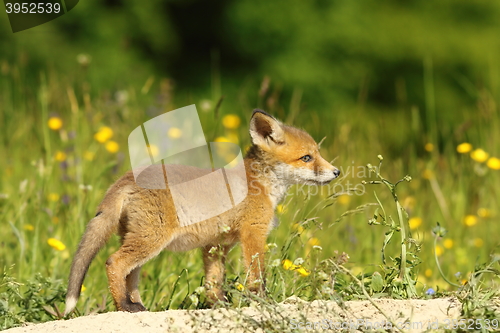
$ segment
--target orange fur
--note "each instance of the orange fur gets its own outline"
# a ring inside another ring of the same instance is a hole
[[[240,240],[242,248],[244,264],[247,271],[247,285],[251,291],[264,292],[264,257],[266,238],[272,227],[275,209],[291,184],[301,183],[313,185],[326,184],[338,176],[338,170],[321,157],[316,143],[306,132],[283,124],[261,110],[255,110],[251,119],[250,132],[253,144],[244,160],[248,186],[248,195],[240,204],[222,214],[194,224],[180,227],[170,191],[166,189],[159,190],[145,189],[137,185],[131,172],[127,173],[109,188],[93,219],[89,223],[80,243],[72,264],[67,293],[65,315],[69,314],[75,307],[85,275],[92,260],[113,233],[118,233],[122,244],[118,251],[109,257],[106,263],[107,274],[111,293],[118,310],[134,312],[146,310],[142,303],[138,290],[139,274],[142,265],[165,249],[173,251],[184,251],[196,248],[202,248],[209,299],[213,302],[224,299],[223,290],[225,255]],[[189,168],[183,168],[184,172],[197,172]]]

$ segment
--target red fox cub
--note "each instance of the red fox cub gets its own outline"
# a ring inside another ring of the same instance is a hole
[[[142,303],[138,288],[141,266],[164,250],[181,251],[202,248],[208,296],[212,303],[225,298],[222,286],[224,279],[225,255],[237,242],[241,242],[244,264],[247,271],[247,287],[254,292],[264,292],[264,255],[267,236],[273,226],[275,208],[292,184],[321,185],[327,184],[339,176],[340,171],[329,163],[320,155],[317,143],[305,131],[283,124],[262,110],[255,109],[250,122],[250,133],[252,145],[244,159],[248,191],[246,198],[240,203],[222,214],[188,226],[180,226],[169,189],[146,189],[136,185],[132,171],[128,172],[109,188],[97,210],[97,214],[88,224],[72,263],[66,300],[65,316],[75,308],[80,293],[82,284],[92,260],[113,234],[117,232],[121,239],[121,247],[105,262],[110,290],[117,309],[121,311],[137,312],[147,310]],[[210,251],[213,246],[218,247],[223,251]]]

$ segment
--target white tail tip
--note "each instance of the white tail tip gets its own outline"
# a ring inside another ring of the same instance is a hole
[[[66,316],[73,311],[76,306],[77,302],[78,299],[74,297],[68,297],[66,300],[66,305],[65,309],[64,316]]]

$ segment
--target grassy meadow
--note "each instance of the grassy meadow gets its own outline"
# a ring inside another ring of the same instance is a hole
[[[267,268],[268,300],[281,301],[294,294],[305,299],[362,299],[368,297],[438,297],[441,293],[463,291],[478,269],[497,259],[500,210],[500,143],[499,90],[495,85],[467,89],[478,100],[474,107],[454,110],[453,123],[443,119],[434,104],[440,97],[431,80],[424,80],[426,107],[423,111],[409,101],[384,109],[359,103],[346,109],[309,108],[301,98],[314,98],[297,89],[291,96],[279,96],[279,88],[272,80],[226,87],[213,80],[208,94],[187,92],[180,87],[174,87],[169,79],[149,74],[129,85],[96,90],[77,63],[71,75],[47,69],[32,80],[23,64],[3,62],[0,75],[0,207],[1,211],[0,260],[0,328],[15,326],[25,321],[44,321],[57,318],[64,307],[63,301],[71,260],[87,222],[93,217],[106,189],[130,167],[127,145],[128,134],[143,122],[159,114],[190,104],[196,104],[207,140],[226,140],[238,143],[243,149],[249,145],[248,124],[252,109],[259,106],[283,121],[307,130],[321,145],[322,154],[342,171],[342,178],[324,187],[295,186],[278,209],[279,227],[272,231],[268,239]],[[164,252],[143,267],[140,288],[145,306],[152,311],[203,307],[203,266],[199,250],[183,253]],[[120,245],[115,236],[91,264],[75,316],[114,309],[107,285],[105,261]],[[238,245],[231,251],[227,267],[227,287],[232,307],[248,304],[250,296],[246,294],[240,249]],[[397,201],[409,215],[400,220],[391,191],[382,184],[369,184],[378,178],[366,168],[367,164],[379,166],[379,154],[383,156],[380,174],[392,184],[410,174],[411,180],[397,184]],[[408,255],[408,275],[414,283],[415,293],[407,293],[395,273],[400,265],[401,238]],[[494,291],[498,279],[489,274],[474,287]],[[367,294],[353,282],[362,281]],[[439,224],[443,229],[431,231]]]

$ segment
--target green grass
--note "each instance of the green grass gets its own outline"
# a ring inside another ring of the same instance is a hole
[[[385,229],[368,223],[375,213],[376,193],[388,216],[398,216],[391,192],[362,182],[371,179],[365,166],[380,154],[384,156],[383,176],[393,183],[409,173],[413,181],[398,186],[398,200],[409,214],[412,239],[422,248],[418,255],[422,262],[411,270],[417,279],[416,294],[423,297],[429,287],[441,292],[460,291],[471,312],[464,311],[465,316],[492,316],[490,312],[473,311],[482,306],[481,297],[493,290],[495,279],[479,280],[476,267],[488,267],[494,275],[497,251],[499,226],[500,172],[457,152],[456,146],[465,141],[500,158],[500,119],[497,107],[499,96],[493,96],[484,88],[478,89],[477,108],[456,112],[456,123],[441,123],[438,110],[420,112],[416,106],[382,110],[357,104],[346,110],[310,110],[301,105],[298,97],[269,106],[266,101],[273,90],[260,92],[248,86],[229,89],[219,109],[216,100],[206,103],[206,96],[193,96],[188,93],[168,90],[157,78],[148,88],[147,78],[120,91],[93,91],[91,83],[84,81],[68,82],[63,73],[47,71],[30,83],[21,66],[14,64],[0,76],[0,170],[0,202],[2,231],[0,238],[0,329],[18,325],[24,321],[43,321],[56,318],[63,307],[64,289],[72,257],[87,222],[92,217],[108,186],[130,167],[126,145],[128,134],[143,122],[161,113],[193,103],[197,105],[208,140],[220,136],[237,137],[242,148],[249,144],[247,129],[252,107],[259,105],[277,116],[307,130],[319,141],[326,136],[321,146],[323,156],[342,169],[343,177],[338,182],[324,187],[295,186],[276,212],[281,224],[270,234],[267,260],[268,300],[281,301],[294,294],[306,299],[358,299],[385,296],[399,297],[380,285],[378,274],[385,278],[389,276],[381,256],[383,246],[388,261],[398,256],[401,246],[395,239],[384,247]],[[202,262],[199,250],[184,253],[164,252],[144,266],[141,278],[141,294],[147,308],[156,311],[172,308],[204,307]],[[105,261],[118,247],[118,239],[114,238],[92,263],[84,284],[86,288],[79,301],[77,314],[113,310],[105,272]],[[247,304],[252,296],[235,288],[245,279],[238,245],[229,254],[227,285],[233,307]],[[93,137],[104,126],[109,126],[120,150],[111,153]],[[433,229],[438,221],[447,231],[446,236],[437,239],[437,255],[443,275],[457,285],[463,285],[463,279],[473,281],[464,288],[447,283],[436,266]],[[242,120],[238,130],[228,130],[219,124],[223,116],[236,113]],[[52,131],[46,122],[53,115],[63,120],[62,129]],[[353,283],[353,277],[338,267],[345,267],[363,282],[366,290]],[[57,250],[48,244],[52,237],[61,242]],[[283,260],[290,260],[296,269],[284,269]],[[436,100],[440,92],[427,93]]]

